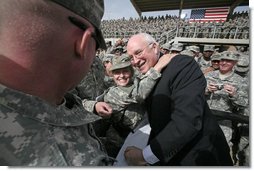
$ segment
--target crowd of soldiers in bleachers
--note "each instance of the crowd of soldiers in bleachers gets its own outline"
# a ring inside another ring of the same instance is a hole
[[[249,63],[250,59],[248,46],[227,46],[221,45],[187,44],[164,42],[160,42],[161,49],[161,53],[181,53],[192,57],[197,61],[207,80],[207,88],[206,93],[209,106],[215,111],[220,111],[218,117],[218,121],[224,133],[232,152],[232,156],[235,165],[244,166],[249,166],[249,157],[250,153],[249,142],[249,124],[248,120],[249,114],[249,72],[250,68]],[[96,98],[111,86],[115,86],[110,70],[112,66],[113,61],[126,52],[126,46],[129,39],[123,37],[114,44],[110,41],[107,41],[107,51],[97,50],[96,58],[88,74],[76,88],[76,94],[82,98],[84,107],[89,111],[93,111],[93,109],[88,109],[95,104]],[[192,24],[174,17],[167,16],[159,18],[142,18],[138,20],[126,20],[104,21],[103,28],[104,34],[108,35],[117,33],[128,32],[150,32],[156,31],[162,34],[173,27],[189,25]],[[95,124],[96,134],[100,137],[108,152],[112,157],[116,157],[118,151],[125,139],[116,135],[116,131],[107,126],[110,120],[103,120]],[[218,24],[222,26],[232,28],[236,26],[243,26],[249,28],[249,20],[247,12],[235,16],[224,23],[202,23],[207,26],[214,26],[214,24]],[[224,74],[220,74],[220,66],[226,63],[233,67]],[[225,95],[225,93],[228,83],[234,91]],[[201,23],[196,23],[196,26],[200,25]],[[83,92],[84,94],[79,94]]]
[[[175,37],[204,38],[215,38],[238,39],[249,39],[249,12],[243,12],[241,13],[235,13],[231,16],[230,16],[226,22],[207,22],[203,23],[199,22],[191,22],[187,19],[181,19],[176,16],[168,16],[170,15],[155,17],[143,17],[139,19],[134,19],[130,18],[128,20],[124,18],[115,20],[106,20],[102,21],[102,30],[105,38],[118,38],[120,37],[127,38],[136,33],[141,32],[145,32],[151,34],[158,41],[162,43],[169,41]]]

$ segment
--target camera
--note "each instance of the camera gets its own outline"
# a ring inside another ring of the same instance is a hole
[[[216,84],[216,86],[218,90],[222,90],[224,87],[224,85],[222,84]]]

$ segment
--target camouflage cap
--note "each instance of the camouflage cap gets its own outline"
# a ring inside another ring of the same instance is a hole
[[[195,52],[200,52],[200,48],[199,47],[194,45],[195,46],[190,46],[189,45],[188,50]]]
[[[249,59],[248,55],[241,55],[238,61],[236,67],[235,65],[235,70],[239,72],[245,72],[249,71]]]
[[[221,55],[220,59],[224,59],[238,61],[238,57],[236,53],[232,51],[225,51],[221,53]]]
[[[103,63],[109,61],[107,62],[111,62],[112,64],[112,60],[116,57],[115,56],[114,54],[105,54],[105,55],[102,60]]]
[[[100,29],[101,20],[103,16],[104,12],[104,1],[102,0],[51,0],[54,2],[64,7],[89,21],[95,28],[96,30],[96,34],[98,38],[98,43],[100,48],[105,49],[106,49],[106,45],[102,33]]]
[[[179,52],[183,50],[183,44],[181,43],[176,43],[172,44],[172,45],[170,49],[172,51],[179,51]]]
[[[170,50],[171,46],[169,43],[166,43],[162,45],[162,49]]]
[[[217,61],[221,59],[221,54],[220,53],[216,53],[211,56],[211,61],[213,61],[217,60]]]
[[[124,68],[131,66],[131,64],[130,57],[126,54],[124,54],[118,57],[113,60],[113,64],[111,68],[110,69],[111,71]]]
[[[180,52],[180,54],[184,55],[188,55],[189,56],[194,57],[194,53],[188,49],[186,49]]]
[[[235,70],[240,73],[244,73],[249,71],[249,66],[245,67],[239,66],[235,66]]]
[[[204,45],[204,50],[202,51],[210,51],[214,52],[215,50],[215,46],[213,45]]]

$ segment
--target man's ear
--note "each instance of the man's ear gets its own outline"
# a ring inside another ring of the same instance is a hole
[[[76,52],[79,57],[84,58],[85,58],[85,50],[88,49],[89,44],[92,34],[91,30],[87,29],[87,30],[83,32],[83,34],[79,40],[77,40],[76,45]]]
[[[159,55],[160,51],[159,44],[156,42],[154,42],[153,45],[152,44],[155,54]]]

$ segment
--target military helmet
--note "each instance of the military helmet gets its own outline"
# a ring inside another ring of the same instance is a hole
[[[131,66],[131,64],[130,57],[126,54],[124,54],[114,59],[113,62],[112,67],[110,69],[111,71],[124,68]]]

